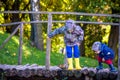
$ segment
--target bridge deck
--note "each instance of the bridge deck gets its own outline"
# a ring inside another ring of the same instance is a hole
[[[52,66],[51,65],[50,70],[46,70],[45,66],[40,66],[36,64],[28,65],[30,64],[22,65],[14,65],[0,64],[0,77],[2,78],[6,78],[6,80],[12,79],[13,80],[33,80],[34,77],[34,80],[49,80],[47,79],[52,80],[78,80],[76,79],[81,80],[116,80],[117,78],[117,76],[118,72],[110,72],[109,69],[105,69],[97,71],[96,70],[95,68],[89,68],[85,67],[81,69],[83,70],[69,70],[63,69],[57,66]]]

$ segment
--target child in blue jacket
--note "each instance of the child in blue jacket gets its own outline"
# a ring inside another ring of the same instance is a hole
[[[92,46],[92,50],[98,55],[98,60],[99,66],[95,69],[99,70],[104,68],[103,67],[102,62],[103,62],[109,65],[109,67],[111,72],[115,72],[116,71],[113,65],[112,61],[114,58],[114,51],[105,44],[102,43],[98,41],[97,41],[95,42],[94,42]]]
[[[64,41],[66,46],[66,50],[68,65],[68,70],[72,70],[73,68],[73,57],[74,55],[75,65],[76,70],[77,69],[81,69],[79,62],[80,53],[79,46],[81,43],[83,39],[84,33],[84,32],[80,26],[76,25],[75,25],[74,21],[70,19],[71,20],[67,20],[65,23],[65,26],[63,26],[59,28],[56,29],[48,34],[48,37],[51,38],[56,35],[59,34],[64,34]]]

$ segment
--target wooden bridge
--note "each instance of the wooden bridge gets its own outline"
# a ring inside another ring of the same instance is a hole
[[[114,73],[110,72],[109,71],[108,69],[100,70],[102,71],[97,71],[93,68],[84,68],[81,70],[76,70],[70,71],[63,69],[60,68],[56,66],[50,66],[50,40],[47,40],[46,57],[46,64],[45,66],[31,65],[4,65],[6,64],[2,65],[1,63],[0,68],[0,75],[2,80],[38,80],[36,79],[45,80],[69,80],[67,79],[72,80],[116,80],[117,75],[119,78],[117,79],[120,79],[120,46],[120,21],[119,23],[103,22],[95,22],[79,21],[75,21],[75,23],[97,24],[110,25],[118,26],[119,28],[119,39],[118,41],[119,45],[118,52],[118,72]],[[19,53],[18,60],[18,64],[21,64],[22,62],[22,46],[23,40],[22,42],[23,36],[23,24],[26,23],[48,23],[48,28],[47,33],[49,33],[51,29],[52,25],[52,23],[58,23],[58,22],[62,23],[66,21],[56,21],[52,20],[52,15],[55,14],[64,14],[75,15],[92,16],[97,16],[112,17],[119,18],[120,20],[120,15],[100,14],[85,13],[71,12],[45,12],[25,11],[1,11],[0,13],[8,13],[25,14],[47,14],[48,16],[48,21],[39,21],[21,22],[16,22],[12,23],[0,24],[0,26],[7,26],[11,25],[20,24],[15,30],[3,43],[0,47],[1,48],[7,43],[10,38],[14,35],[16,31],[20,28],[20,35],[19,48],[18,55]]]
[[[117,76],[118,72],[110,72],[109,69],[105,69],[97,71],[95,68],[89,68],[85,67],[81,69],[83,70],[69,70],[63,69],[57,66],[51,66],[49,70],[46,69],[45,66],[40,66],[36,64],[31,64],[33,65],[28,64],[24,65],[11,65],[3,64],[5,65],[0,65],[0,74],[1,78],[0,80],[116,80],[117,78]]]

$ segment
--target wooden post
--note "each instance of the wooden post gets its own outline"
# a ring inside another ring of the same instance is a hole
[[[21,65],[22,61],[22,49],[23,37],[23,23],[21,23],[20,26],[20,34],[19,43],[19,47],[18,60],[18,65]]]
[[[47,40],[46,53],[46,69],[49,70],[50,66],[50,52],[51,46],[51,42],[50,37],[49,39],[47,35]],[[47,34],[49,34],[51,30],[52,26],[52,15],[50,13],[48,16],[48,23]]]
[[[119,38],[118,42],[119,40],[118,45],[118,79],[116,80],[120,80],[120,20],[119,22],[119,27],[118,25],[119,29],[119,35],[118,38],[119,36],[118,40]]]

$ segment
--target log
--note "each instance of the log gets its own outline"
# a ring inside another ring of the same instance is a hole
[[[4,72],[5,76],[10,76],[10,69],[5,69]]]
[[[94,80],[94,77],[90,77],[89,80]]]
[[[57,66],[52,66],[51,65],[50,70],[61,70],[61,68]]]
[[[102,78],[105,79],[107,79],[109,75],[109,69],[104,69],[103,71],[102,69],[101,75],[102,73]]]
[[[85,76],[85,80],[89,80],[91,78],[89,76]]]
[[[32,73],[30,69],[27,68],[23,71],[22,71],[24,75],[22,76],[27,78],[33,75],[32,74]]]
[[[94,77],[95,76],[97,71],[95,71],[97,70],[93,68],[89,68],[88,71],[88,76],[90,77]]]
[[[44,77],[48,78],[52,75],[51,74],[50,70],[43,70],[43,73]]]
[[[88,70],[88,74],[89,80],[93,80],[95,76],[97,71],[96,70],[95,68],[89,68]]]
[[[81,71],[80,70],[76,70],[74,71],[74,75],[76,78],[80,78],[82,75]]]
[[[0,65],[0,69],[2,69],[6,77],[7,76],[16,76],[17,72],[16,67],[15,69],[16,65],[9,65],[3,64],[5,65]]]
[[[98,71],[96,74],[96,80],[102,80],[102,76],[101,71]]]
[[[37,76],[41,76],[39,77],[43,76],[42,71],[42,69],[40,68],[38,69],[37,70]]]
[[[77,80],[81,79],[86,80],[116,80],[118,72],[110,72],[109,69],[103,69],[98,71],[97,72],[95,68],[89,68],[85,67],[80,70],[65,70],[60,68],[56,66],[51,66],[49,70],[46,70],[45,66],[38,66],[37,64],[29,65],[30,64],[22,65],[5,65],[7,64],[1,65],[0,63],[0,74],[1,72],[0,76],[3,73],[5,77],[9,78],[11,77],[15,78],[13,77],[25,78],[27,79],[28,78],[37,76],[37,77],[49,79],[55,79],[55,78],[60,80],[61,78],[61,80],[64,79]]]
[[[53,77],[57,76],[57,70],[52,70],[51,73],[52,78]]]
[[[63,70],[61,71],[63,76],[68,76],[67,71],[69,70]]]
[[[33,76],[37,75],[37,70],[35,69],[30,69],[31,73],[32,77]]]
[[[0,74],[4,73],[4,71],[1,67],[0,70]]]
[[[17,76],[19,77],[23,77],[24,76],[23,73],[24,75],[23,70],[19,70],[18,72],[17,70]]]
[[[22,77],[27,77],[31,76],[30,72],[31,71],[27,68],[31,65],[27,64],[23,66],[21,65],[20,65],[16,67],[17,71],[17,76]],[[26,72],[27,71],[29,72]]]
[[[62,70],[58,70],[57,73],[58,76],[59,74],[59,77],[63,77],[65,75],[62,74]]]
[[[62,70],[60,67],[56,66],[52,66],[51,68],[50,66],[51,76],[53,77],[57,76],[59,71]]]
[[[87,76],[89,72],[87,71],[89,71],[87,67],[83,67],[85,68],[82,68],[81,73],[86,76],[86,74]]]
[[[17,70],[14,68],[13,67],[10,71],[10,76],[16,76],[17,74]]]
[[[68,70],[67,73],[68,76],[71,77],[74,75],[73,70]]]
[[[13,66],[4,64],[5,65],[0,65],[0,68],[4,70],[9,69],[11,69],[14,65]]]
[[[42,69],[45,69],[45,66],[38,66],[37,64],[33,64],[27,68],[31,69],[30,70],[32,76],[39,75],[37,76],[42,76]]]
[[[116,80],[117,78],[117,76],[118,72],[110,72],[109,75],[109,79],[112,80]]]

